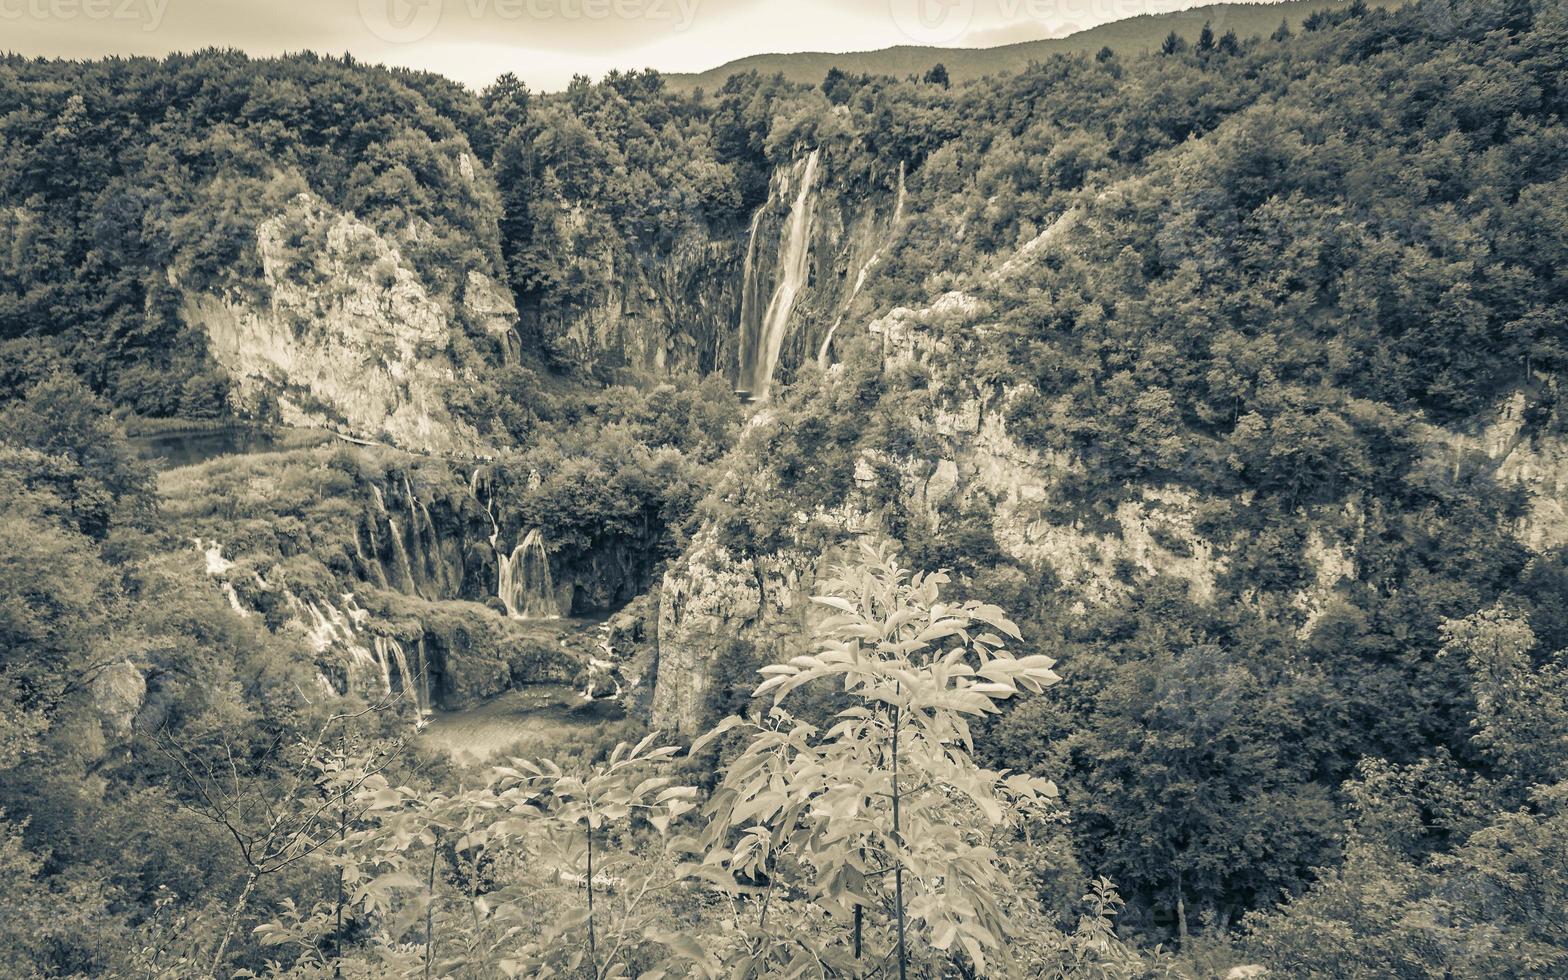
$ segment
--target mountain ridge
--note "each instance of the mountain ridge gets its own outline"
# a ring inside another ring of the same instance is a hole
[[[832,67],[848,72],[899,77],[923,73],[940,64],[946,67],[953,83],[960,84],[992,75],[1020,71],[1031,63],[1059,53],[1090,53],[1106,47],[1125,55],[1155,49],[1172,29],[1191,43],[1207,22],[1219,33],[1234,29],[1239,36],[1268,35],[1283,18],[1294,28],[1314,12],[1349,8],[1349,0],[1265,0],[1257,3],[1210,4],[1168,13],[1143,14],[1090,28],[1064,36],[980,48],[940,47],[910,44],[872,50],[841,52],[812,51],[758,54],[734,60],[703,72],[666,74],[668,85],[681,91],[716,90],[731,76],[754,70],[765,76],[781,72],[791,82],[816,85]],[[1406,0],[1371,0],[1369,6],[1388,10],[1403,5]]]

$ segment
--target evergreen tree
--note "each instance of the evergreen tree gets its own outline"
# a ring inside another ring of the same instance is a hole
[[[1213,52],[1215,48],[1215,36],[1210,22],[1205,22],[1200,32],[1195,49],[1200,56]]]

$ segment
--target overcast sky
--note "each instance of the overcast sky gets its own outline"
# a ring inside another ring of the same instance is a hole
[[[668,72],[701,71],[747,55],[767,52],[868,50],[909,43],[981,47],[1062,35],[1114,20],[1193,7],[1201,0],[0,0],[0,48],[32,55],[95,57],[111,54],[159,55],[209,46],[236,47],[261,56],[308,49],[435,71],[479,89],[507,70],[537,90],[559,90],[576,72],[598,77],[613,68],[654,67]]]

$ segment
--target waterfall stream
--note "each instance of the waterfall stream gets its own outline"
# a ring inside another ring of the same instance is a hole
[[[385,694],[404,694],[413,705],[418,715],[422,717],[431,712],[429,680],[423,640],[416,646],[416,657],[411,661],[404,646],[392,637],[377,635],[373,641],[374,656],[382,678]]]
[[[811,233],[815,216],[816,188],[820,166],[820,150],[813,150],[805,162],[798,190],[780,246],[777,265],[778,282],[767,307],[759,319],[756,312],[760,296],[755,265],[755,250],[761,221],[754,221],[752,239],[748,252],[742,301],[739,388],[760,402],[767,399],[777,367],[791,317],[808,275]]]
[[[443,540],[441,529],[428,505],[415,491],[410,479],[404,474],[400,487],[395,483],[386,489],[374,482],[369,486],[373,506],[362,522],[363,534],[369,545],[368,553],[357,533],[354,544],[356,557],[367,581],[410,595],[430,600],[442,600],[460,596],[465,574],[461,551]],[[388,501],[398,493],[403,495],[402,501]]]
[[[760,316],[761,290],[756,271],[756,259],[761,223],[767,209],[765,205],[755,213],[751,223],[749,241],[743,268],[738,349],[739,372],[736,386],[744,390],[750,383],[753,350],[758,346],[760,339]]]
[[[559,619],[561,615],[554,592],[553,578],[542,532],[535,528],[525,536],[509,557],[498,556],[499,579],[498,596],[512,618],[522,620]]]

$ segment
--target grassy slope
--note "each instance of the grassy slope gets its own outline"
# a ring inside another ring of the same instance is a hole
[[[948,48],[901,46],[873,52],[764,54],[741,59],[700,74],[678,74],[667,76],[671,87],[683,90],[699,88],[714,92],[730,75],[755,70],[764,75],[782,72],[791,82],[816,85],[835,66],[852,74],[889,75],[900,78],[925,72],[939,62],[946,66],[954,83],[1023,70],[1029,63],[1062,53],[1095,52],[1107,46],[1124,55],[1156,49],[1172,29],[1194,42],[1205,22],[1213,23],[1217,35],[1232,29],[1241,37],[1271,34],[1283,18],[1299,29],[1301,21],[1317,10],[1345,6],[1349,0],[1286,0],[1273,2],[1208,5],[1174,13],[1144,15],[1107,24],[1063,38],[1026,42],[991,48]],[[1405,0],[1368,0],[1371,7],[1399,7]]]

